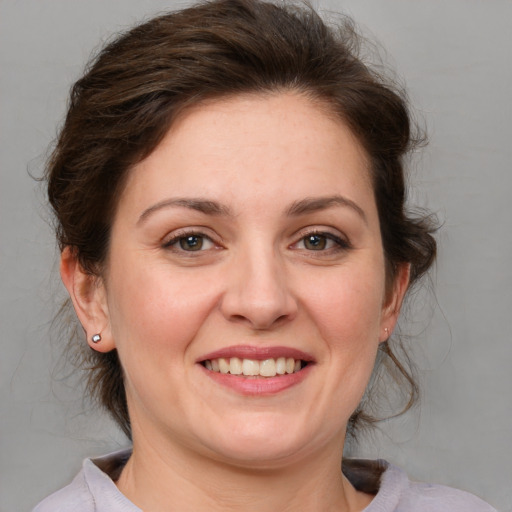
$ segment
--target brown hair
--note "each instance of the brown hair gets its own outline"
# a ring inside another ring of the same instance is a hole
[[[99,277],[108,252],[111,223],[128,170],[153,151],[180,111],[203,100],[243,93],[264,93],[288,90],[298,91],[325,105],[351,128],[368,154],[371,164],[371,174],[380,220],[389,283],[401,263],[410,263],[412,284],[429,268],[435,258],[436,246],[428,219],[409,218],[406,211],[403,157],[417,142],[411,134],[411,121],[404,95],[366,66],[358,56],[358,38],[350,21],[344,18],[336,28],[329,28],[311,8],[269,3],[256,0],[216,0],[155,18],[123,34],[103,49],[72,88],[68,113],[47,168],[48,196],[57,218],[57,236],[60,248],[71,247],[84,270]],[[86,364],[89,368],[89,391],[109,410],[126,434],[131,435],[122,372],[116,351],[102,355],[81,343],[86,351]],[[407,365],[399,362],[391,341],[382,344],[382,358],[392,362],[408,389],[407,409],[416,398],[417,388]],[[360,410],[353,414],[350,426],[362,421],[373,422],[372,416]]]

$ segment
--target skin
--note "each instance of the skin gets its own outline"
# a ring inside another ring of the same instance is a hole
[[[339,471],[348,419],[359,403],[371,373],[379,343],[388,338],[394,326],[408,282],[407,267],[401,268],[392,289],[386,289],[386,276],[378,216],[364,151],[349,129],[299,93],[241,96],[195,106],[177,120],[154,152],[131,171],[114,217],[109,257],[104,275],[98,281],[83,272],[68,249],[62,254],[61,274],[89,340],[93,333],[101,332],[102,342],[90,345],[99,352],[117,349],[126,375],[125,384],[133,433],[134,451],[117,484],[123,493],[145,511],[250,510],[361,511],[372,498],[356,491]],[[290,347],[306,352],[313,360],[304,379],[278,393],[246,395],[216,382],[199,362],[207,353],[235,345],[258,347]],[[197,200],[215,202],[218,212],[204,211],[197,210]],[[194,235],[204,248],[191,252],[184,237]],[[312,234],[320,250],[307,243]]]

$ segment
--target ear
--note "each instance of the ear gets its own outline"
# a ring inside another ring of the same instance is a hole
[[[115,345],[111,333],[105,287],[103,281],[98,277],[86,272],[81,266],[70,247],[66,247],[61,254],[60,270],[62,281],[68,292],[79,320],[85,332],[88,344],[93,349],[99,352],[108,352],[114,349]],[[92,336],[100,333],[101,338],[100,342],[92,342]]]
[[[380,334],[379,341],[382,342],[386,341],[391,335],[396,325],[399,315],[405,294],[409,286],[410,274],[410,264],[404,263],[399,266],[396,273],[391,290],[387,290],[385,302],[382,309]]]

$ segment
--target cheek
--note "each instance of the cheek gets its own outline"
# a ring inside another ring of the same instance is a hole
[[[132,367],[136,368],[146,361],[152,361],[156,372],[165,361],[165,372],[174,367],[176,371],[182,371],[184,360],[187,356],[187,348],[199,329],[212,304],[212,294],[207,290],[198,290],[194,283],[174,270],[171,274],[167,266],[152,267],[132,265],[130,273],[119,273],[111,276],[111,296],[115,298],[109,306],[111,325],[115,343],[126,371],[130,372]]]
[[[366,266],[361,269],[354,267],[344,269],[335,276],[327,276],[314,288],[314,292],[310,292],[308,301],[310,313],[316,317],[315,323],[322,332],[323,336],[329,340],[331,348],[349,351],[353,344],[377,341],[380,330],[380,320],[384,296],[385,285],[383,273],[378,272],[371,266]]]
[[[335,280],[331,279],[325,281],[324,286],[318,289],[317,293],[310,295],[309,312],[319,333],[319,337],[324,340],[326,348],[325,359],[326,367],[330,373],[325,383],[330,389],[329,394],[334,397],[335,402],[346,405],[337,412],[333,410],[333,414],[351,414],[360,401],[372,372],[379,343],[380,321],[384,291],[384,282],[383,273],[372,271],[370,267],[365,267],[366,271],[353,268],[339,274]]]

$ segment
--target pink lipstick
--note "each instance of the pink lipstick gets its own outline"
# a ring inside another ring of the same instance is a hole
[[[207,354],[196,361],[208,377],[220,384],[244,395],[268,395],[282,391],[301,382],[306,378],[314,364],[314,360],[311,355],[299,350],[288,347],[264,347],[245,345],[241,345],[220,349]]]

